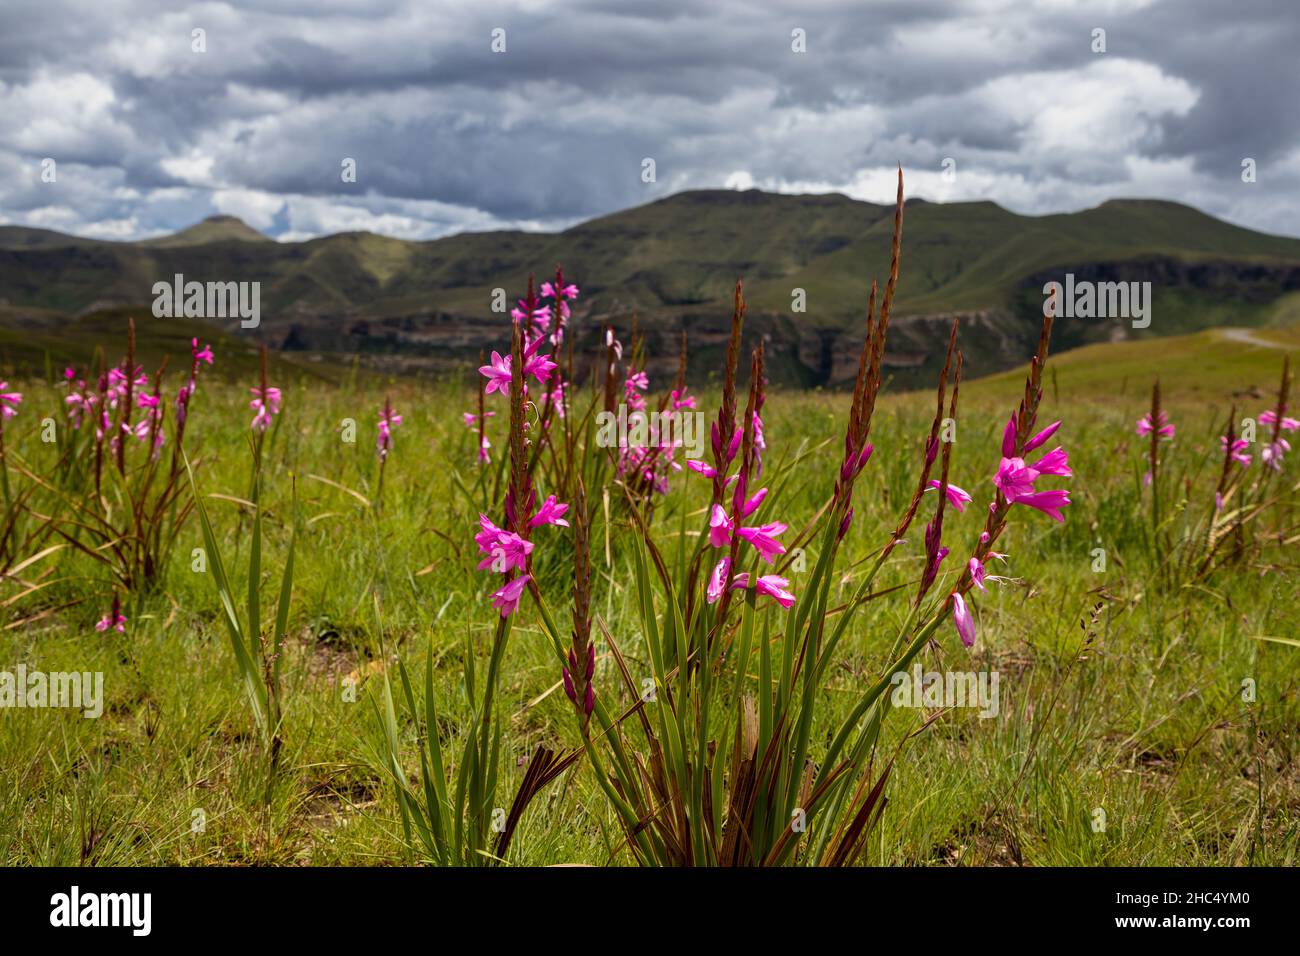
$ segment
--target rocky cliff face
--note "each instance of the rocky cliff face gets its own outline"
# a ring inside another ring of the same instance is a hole
[[[1152,325],[1136,331],[1128,318],[1058,318],[1053,348],[1061,350],[1098,341],[1195,331],[1218,322],[1249,325],[1278,295],[1300,290],[1300,265],[1230,262],[1186,262],[1162,258],[1134,262],[1084,263],[1034,274],[1021,281],[1011,304],[977,309],[896,315],[892,321],[885,369],[898,387],[928,387],[942,365],[942,348],[953,320],[960,324],[967,375],[990,374],[1022,363],[1036,343],[1043,300],[1042,286],[1072,271],[1077,282],[1152,282]],[[282,349],[356,354],[373,366],[440,374],[478,364],[479,351],[499,350],[506,341],[502,316],[415,310],[378,318],[346,312],[268,318],[265,330]],[[726,310],[711,304],[640,314],[575,309],[575,352],[580,373],[597,359],[603,326],[608,325],[627,343],[634,327],[645,339],[648,371],[660,381],[675,373],[681,331],[687,332],[689,374],[694,382],[706,381],[722,369],[731,318]],[[751,309],[746,320],[746,348],[764,340],[772,382],[795,387],[839,387],[853,380],[866,320],[838,327],[816,326],[789,315]]]

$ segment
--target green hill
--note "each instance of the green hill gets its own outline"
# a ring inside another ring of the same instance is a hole
[[[141,241],[138,245],[164,248],[168,247],[198,245],[224,241],[271,242],[269,238],[246,224],[236,217],[219,215],[210,217],[199,223],[170,235]]]
[[[837,384],[853,367],[870,280],[887,274],[893,208],[834,195],[793,195],[698,189],[550,233],[468,233],[420,243],[363,233],[345,233],[297,243],[274,243],[233,217],[215,217],[171,236],[134,243],[103,242],[21,227],[0,227],[0,321],[6,328],[77,332],[67,319],[101,311],[135,314],[145,337],[155,320],[149,311],[154,283],[180,273],[189,281],[259,281],[263,322],[257,333],[279,348],[337,358],[354,354],[378,368],[438,372],[465,365],[504,340],[503,317],[489,309],[495,287],[520,296],[529,271],[545,278],[559,262],[584,291],[577,312],[581,346],[594,343],[599,325],[608,322],[626,333],[634,318],[646,337],[654,373],[674,365],[678,329],[688,332],[693,377],[718,369],[735,278],[744,276],[752,334],[768,337],[774,380],[790,384]],[[1220,325],[1248,327],[1270,323],[1282,298],[1300,291],[1300,240],[1254,233],[1174,202],[1119,199],[1079,213],[1021,216],[990,202],[941,204],[912,199],[905,213],[903,259],[889,362],[901,384],[923,383],[933,376],[936,349],[953,317],[961,318],[970,374],[993,373],[1019,363],[1035,341],[1043,284],[1071,272],[1083,280],[1152,282],[1152,326],[1138,331],[1123,319],[1060,319],[1055,337],[1058,350],[1104,341],[1185,334]],[[795,289],[805,290],[806,312],[791,312]],[[0,362],[15,360],[0,338]],[[224,332],[252,336],[227,320]]]

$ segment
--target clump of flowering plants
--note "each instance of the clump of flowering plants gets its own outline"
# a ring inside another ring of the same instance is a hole
[[[561,757],[543,746],[534,755],[514,797],[509,814],[496,823],[502,732],[498,700],[500,677],[516,614],[527,594],[541,595],[531,566],[545,528],[561,531],[569,526],[567,505],[552,494],[542,499],[538,493],[537,471],[556,407],[552,379],[559,365],[542,348],[555,344],[569,301],[578,291],[558,277],[554,288],[561,290],[554,313],[540,303],[530,279],[527,295],[513,315],[510,353],[503,357],[497,351],[480,371],[488,384],[480,393],[480,410],[475,422],[481,429],[486,416],[482,403],[488,393],[502,392],[508,400],[508,438],[503,462],[505,490],[499,518],[480,511],[473,540],[481,558],[476,569],[490,580],[486,602],[494,619],[493,634],[481,684],[472,634],[466,637],[465,691],[473,716],[454,763],[439,737],[432,677],[432,647],[426,665],[422,708],[404,667],[399,670],[403,702],[409,719],[420,727],[421,789],[412,786],[403,768],[394,695],[386,678],[383,706],[378,715],[388,748],[383,760],[397,790],[399,808],[408,845],[414,836],[428,858],[445,865],[481,865],[504,858],[523,812],[534,796],[577,758],[577,751]],[[530,420],[529,409],[537,410],[539,394],[542,409]]]
[[[61,507],[53,515],[36,514],[69,546],[108,567],[117,585],[128,592],[158,586],[174,543],[193,506],[183,480],[184,443],[201,369],[215,360],[211,348],[193,339],[187,377],[172,400],[164,389],[166,358],[151,379],[136,360],[134,324],[128,323],[126,353],[119,364],[82,376],[70,367],[65,373],[65,451],[48,477],[24,468],[25,476],[49,492]]]
[[[1292,490],[1286,479],[1286,457],[1291,448],[1286,434],[1300,429],[1300,421],[1288,415],[1291,376],[1288,356],[1283,362],[1275,399],[1254,418],[1238,418],[1238,407],[1231,407],[1221,432],[1207,443],[1176,456],[1173,441],[1179,427],[1163,408],[1159,381],[1153,384],[1151,409],[1136,422],[1134,432],[1142,439],[1144,472],[1141,486],[1149,491],[1151,526],[1146,540],[1153,578],[1168,589],[1206,580],[1222,567],[1256,561],[1270,542],[1295,543],[1287,505]],[[1214,481],[1212,494],[1196,479],[1207,464]]]
[[[1005,431],[984,530],[970,539],[967,561],[945,571],[944,516],[950,505],[959,513],[972,496],[948,483],[952,444],[938,440],[942,417],[955,418],[962,363],[954,326],[938,385],[935,419],[921,449],[915,492],[845,603],[834,604],[831,590],[852,567],[840,567],[840,547],[854,522],[854,491],[872,456],[871,422],[881,381],[886,338],[898,274],[903,209],[901,171],[889,277],[877,312],[874,286],[839,466],[829,485],[827,502],[793,538],[782,513],[782,494],[800,461],[768,461],[763,411],[767,396],[762,345],[751,352],[747,397],[741,406],[737,376],[746,308],[738,285],[721,400],[710,437],[711,457],[687,465],[709,483],[710,499],[698,534],[665,540],[652,535],[645,504],[627,491],[640,637],[617,636],[596,616],[623,686],[593,686],[584,533],[576,533],[574,624],[567,640],[539,591],[530,589],[554,648],[589,762],[624,828],[626,846],[646,865],[846,865],[857,859],[884,806],[884,792],[893,757],[877,753],[890,703],[886,690],[894,673],[905,669],[950,619],[955,639],[973,644],[976,630],[971,590],[985,587],[985,561],[1006,557],[993,550],[1011,518],[1039,511],[1061,521],[1069,493],[1035,486],[1040,478],[1070,477],[1067,456],[1059,447],[1028,464],[1024,459],[1053,435],[1060,423],[1038,430],[1037,416],[1052,319],[1047,314],[1022,401]],[[912,599],[892,640],[891,663],[877,679],[856,690],[848,716],[826,733],[824,687],[839,644],[869,602],[901,593],[899,587],[874,591],[875,577],[907,535],[924,502],[934,501]],[[794,546],[811,549],[816,565],[796,586],[785,573]],[[648,660],[651,675],[643,680],[633,671],[632,658]],[[582,507],[573,516],[582,530],[588,517]]]

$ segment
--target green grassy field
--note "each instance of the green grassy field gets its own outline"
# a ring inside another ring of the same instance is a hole
[[[286,403],[264,452],[262,590],[272,604],[296,509],[299,525],[284,679],[283,751],[269,801],[256,732],[221,623],[213,573],[192,571],[191,552],[203,544],[197,518],[183,525],[160,588],[125,602],[126,634],[95,631],[114,591],[104,567],[67,544],[0,579],[0,667],[104,672],[104,715],[95,721],[58,709],[0,711],[0,863],[51,865],[405,864],[427,856],[403,835],[380,722],[383,680],[399,660],[419,674],[431,647],[441,736],[453,750],[474,720],[464,694],[465,638],[485,647],[496,623],[473,543],[475,507],[500,515],[476,477],[473,437],[459,418],[475,401],[467,386],[327,379],[276,365]],[[1132,432],[1159,375],[1178,437],[1167,450],[1166,534],[1175,538],[1212,509],[1220,431],[1234,404],[1240,419],[1270,407],[1284,355],[1300,347],[1297,330],[1279,326],[1241,338],[1220,329],[1177,338],[1091,346],[1051,358],[1041,421],[1058,419],[1074,473],[1064,525],[1035,512],[1019,515],[999,545],[1010,559],[978,599],[979,641],[967,651],[946,621],[921,659],[926,668],[999,672],[1000,715],[981,720],[973,710],[899,710],[887,725],[881,755],[899,754],[863,862],[879,865],[1294,865],[1300,861],[1300,645],[1296,456],[1285,463],[1259,551],[1202,579],[1161,581],[1165,556],[1152,546],[1142,442]],[[240,385],[212,377],[201,386],[186,443],[236,594],[247,590],[250,374]],[[895,524],[917,474],[934,396],[884,393],[872,429],[876,452],[859,481],[836,597],[845,597]],[[510,794],[539,746],[565,750],[582,744],[553,657],[532,607],[521,606],[501,678],[503,788]],[[505,859],[515,865],[632,863],[616,818],[588,763],[579,760],[529,806]],[[824,504],[838,466],[847,395],[776,392],[764,415],[773,472],[785,474],[779,516],[798,529]],[[951,475],[976,501],[944,526],[958,556],[979,531],[1002,430],[1023,384],[1023,370],[963,384]],[[880,676],[905,609],[881,600],[860,613],[819,693],[828,725],[814,728],[813,759],[848,708],[851,692]],[[592,607],[637,671],[647,667],[637,616],[626,519],[594,527]],[[21,413],[4,428],[15,494],[24,482],[17,465],[50,475],[62,446],[40,441],[42,418],[61,418],[62,389],[27,381]],[[654,536],[667,543],[683,521],[693,532],[706,522],[707,482],[683,471],[657,509]],[[375,417],[387,394],[404,417],[376,506]],[[574,579],[562,542],[540,556],[534,572],[546,597],[562,604]],[[920,523],[886,564],[878,586],[913,585],[920,568]],[[623,693],[607,648],[597,632],[596,690],[610,701]],[[406,768],[417,767],[415,728],[401,721]],[[504,446],[501,414],[488,427],[496,453]],[[356,444],[344,442],[341,422],[358,422]],[[704,392],[700,407],[712,417],[718,395]],[[30,544],[32,555],[60,543],[45,537]],[[1242,701],[1244,679],[1254,680],[1255,701]]]

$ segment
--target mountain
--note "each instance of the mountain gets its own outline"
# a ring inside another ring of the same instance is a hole
[[[265,243],[273,241],[234,216],[216,215],[205,219],[199,223],[170,235],[141,241],[137,244],[141,246],[162,248],[199,245],[230,240]]]
[[[575,312],[580,348],[593,345],[604,322],[626,334],[635,319],[658,371],[675,366],[679,331],[687,331],[692,379],[717,373],[727,329],[734,280],[744,276],[749,335],[766,337],[773,380],[789,385],[836,385],[852,373],[871,279],[887,277],[893,208],[836,195],[778,195],[758,191],[696,190],[579,224],[558,234],[488,231],[415,243],[357,231],[296,243],[274,243],[233,217],[215,217],[171,236],[134,243],[89,240],[21,227],[0,227],[0,333],[0,363],[16,364],[46,347],[72,354],[82,347],[81,319],[100,314],[84,331],[103,328],[102,314],[132,313],[146,338],[151,324],[178,322],[152,317],[153,284],[181,273],[187,280],[260,282],[261,327],[242,332],[234,320],[214,320],[227,335],[260,336],[277,348],[331,357],[358,355],[369,365],[401,371],[441,371],[477,362],[478,351],[503,346],[505,317],[490,310],[495,287],[505,289],[511,302],[521,295],[530,271],[545,279],[559,262],[583,291]],[[1156,200],[1116,200],[1071,215],[1021,216],[990,202],[936,203],[910,199],[905,210],[902,262],[888,362],[898,384],[930,382],[949,322],[960,317],[968,372],[975,376],[1019,364],[1035,343],[1045,284],[1072,272],[1077,280],[1152,282],[1151,325],[1140,331],[1121,319],[1059,319],[1053,341],[1057,350],[1099,341],[1180,334],[1218,325],[1258,326],[1270,322],[1283,298],[1300,289],[1300,240],[1262,234],[1226,223],[1184,205]],[[804,290],[807,311],[791,312],[796,289]]]

